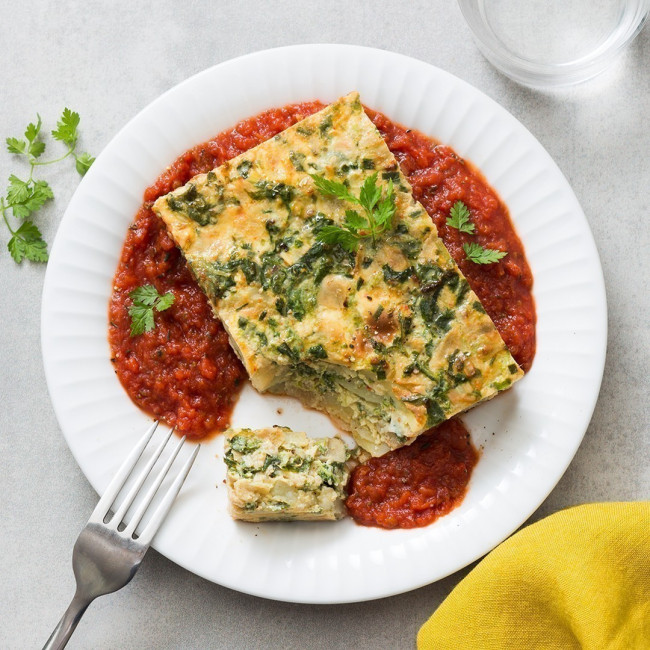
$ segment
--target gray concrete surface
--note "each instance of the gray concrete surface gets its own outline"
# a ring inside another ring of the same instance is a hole
[[[62,107],[69,105],[82,114],[82,148],[98,154],[118,129],[160,93],[203,68],[251,51],[293,43],[334,42],[360,44],[392,50],[430,62],[466,80],[499,102],[527,126],[549,151],[573,187],[591,225],[602,260],[609,302],[609,346],[602,391],[585,439],[567,473],[531,520],[584,501],[648,499],[650,488],[650,441],[647,399],[650,302],[648,297],[650,192],[650,31],[645,30],[615,67],[589,83],[562,91],[542,92],[521,88],[496,72],[480,55],[453,0],[338,1],[97,2],[0,0],[1,50],[0,136],[19,134],[38,111],[51,127]],[[74,582],[70,565],[71,547],[97,499],[69,452],[57,424],[45,384],[40,351],[40,302],[45,266],[25,263],[17,267],[6,252],[7,231],[0,226],[0,393],[4,405],[0,412],[0,576],[1,648],[40,648],[73,594]],[[267,648],[388,649],[413,647],[417,629],[468,570],[410,593],[373,602],[341,606],[302,606],[269,601],[237,593],[194,576],[152,551],[129,588],[93,603],[68,647],[73,648]],[[63,211],[78,182],[74,170],[65,165],[45,172],[57,195],[37,219],[47,240],[52,242]],[[18,164],[4,151],[0,155],[0,177],[3,183]]]

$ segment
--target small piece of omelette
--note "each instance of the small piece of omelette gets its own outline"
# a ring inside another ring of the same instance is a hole
[[[412,197],[411,187],[375,126],[365,114],[358,93],[351,93],[265,142],[157,200],[152,208],[163,220],[228,333],[257,390],[295,396],[305,404],[326,412],[370,454],[377,456],[411,442],[426,429],[497,394],[523,375],[478,299],[446,249],[425,209]],[[312,175],[345,184],[356,198],[365,180],[374,174],[385,196],[392,183],[396,210],[389,228],[374,239],[362,238],[355,252],[317,238],[325,226],[342,225],[355,204],[318,191]]]
[[[302,432],[294,432],[288,428],[275,426],[263,429],[231,429],[226,431],[224,460],[227,466],[227,485],[232,518],[249,521],[284,520],[336,520],[345,516],[345,490],[354,461],[349,459],[354,454],[339,437],[312,439]]]

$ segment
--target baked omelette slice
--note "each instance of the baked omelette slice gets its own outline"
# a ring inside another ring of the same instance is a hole
[[[255,430],[245,428],[226,430],[224,460],[227,466],[226,482],[228,491],[230,511],[233,518],[248,521],[287,520],[336,520],[345,516],[345,490],[353,463],[350,457],[354,454],[339,437],[312,439],[302,432],[294,432],[288,428],[276,426]]]
[[[425,209],[413,197],[409,184],[374,124],[364,113],[358,93],[351,93],[265,142],[157,200],[152,208],[163,220],[228,333],[257,390],[296,396],[306,405],[326,412],[370,454],[377,456],[411,442],[426,429],[499,393],[523,375],[478,299],[446,249]],[[311,174],[344,183],[356,197],[365,179],[376,173],[385,196],[389,182],[393,184],[396,210],[391,227],[374,240],[362,239],[356,252],[317,239],[326,225],[343,225],[348,211],[359,206],[319,191]]]

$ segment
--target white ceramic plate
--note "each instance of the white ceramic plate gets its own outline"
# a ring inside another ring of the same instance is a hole
[[[233,522],[228,515],[220,437],[204,446],[180,497],[155,540],[155,548],[175,562],[212,581],[245,592],[279,600],[315,603],[339,603],[372,599],[411,590],[444,577],[485,554],[522,524],[548,495],[572,459],[590,420],[602,377],[606,339],[606,301],[598,255],[585,218],[565,178],[536,139],[504,109],[471,86],[433,66],[394,53],[352,46],[306,45],[255,53],[208,69],[167,92],[128,123],[99,156],[72,199],[59,229],[46,274],[42,310],[42,344],[46,376],[56,414],[73,455],[99,494],[149,421],[130,401],[113,372],[107,340],[107,307],[112,280],[126,231],[142,201],[143,191],[180,153],[244,119],[268,108],[302,100],[331,101],[356,88],[366,105],[442,141],[476,164],[508,205],[533,271],[538,319],[537,355],[531,372],[509,392],[464,417],[475,443],[484,449],[463,504],[428,528],[392,531],[356,526],[353,521],[254,525]],[[286,424],[324,435],[336,431],[328,419],[289,400],[259,396],[247,386],[234,413],[234,425]]]

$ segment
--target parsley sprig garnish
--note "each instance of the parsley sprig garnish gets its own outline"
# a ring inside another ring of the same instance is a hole
[[[382,187],[377,185],[378,174],[375,173],[365,179],[360,191],[359,197],[354,196],[344,184],[329,180],[317,175],[310,174],[318,190],[325,195],[337,198],[360,206],[364,210],[361,214],[356,210],[348,209],[345,213],[345,220],[342,226],[330,224],[321,228],[316,237],[320,241],[330,244],[339,244],[346,250],[350,252],[356,251],[361,240],[370,238],[375,245],[378,236],[391,227],[396,210],[392,179],[388,182],[385,194],[382,193]]]
[[[507,252],[496,249],[488,249],[475,242],[463,243],[463,249],[466,255],[466,259],[478,264],[491,264],[497,262],[508,254]],[[470,220],[471,215],[467,206],[461,201],[456,201],[452,207],[446,221],[447,225],[465,233],[471,234],[475,234],[475,226]]]
[[[160,312],[168,309],[175,302],[175,295],[171,292],[161,295],[153,285],[143,285],[135,289],[129,293],[129,297],[132,299],[133,303],[128,310],[131,320],[130,336],[136,336],[145,332],[149,332],[155,328],[154,311]]]
[[[473,234],[475,233],[475,225],[470,220],[470,212],[466,205],[461,201],[457,201],[451,209],[450,211],[450,215],[447,219],[446,224],[463,232]]]
[[[487,249],[474,242],[462,244],[466,255],[466,258],[478,264],[491,264],[498,261],[507,255],[507,252],[496,249]]]
[[[39,160],[46,148],[46,144],[41,138],[42,119],[37,113],[37,121],[28,125],[25,130],[24,138],[6,137],[7,149],[9,153],[25,157],[29,165],[29,175],[26,181],[13,174],[9,175],[9,184],[5,197],[0,196],[0,212],[5,223],[12,236],[7,245],[12,258],[19,264],[24,259],[36,262],[46,262],[48,258],[47,246],[39,229],[29,217],[40,209],[46,202],[54,197],[51,187],[45,180],[38,180],[33,177],[37,168],[59,162],[70,156],[74,157],[76,170],[83,176],[95,159],[87,153],[76,154],[78,127],[80,120],[78,113],[65,108],[55,130],[50,133],[54,139],[67,145],[67,151],[57,158],[46,161]],[[18,225],[9,221],[10,210],[14,219],[23,221]]]

